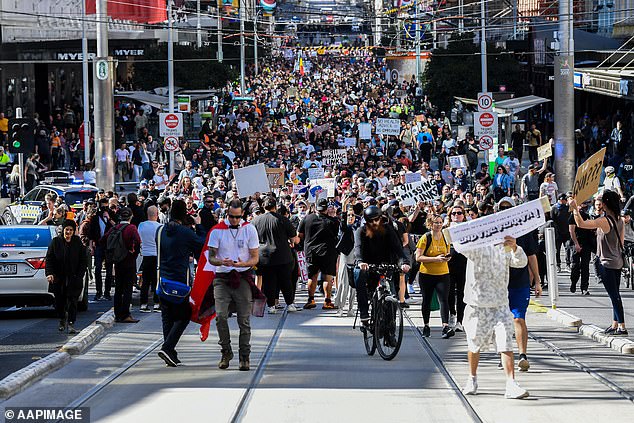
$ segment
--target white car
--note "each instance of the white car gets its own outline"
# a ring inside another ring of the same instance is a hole
[[[52,239],[56,234],[56,226],[19,225],[0,226],[0,306],[45,306],[54,304],[54,294],[48,292],[48,284],[45,274],[45,259],[48,247]],[[84,278],[84,288],[78,300],[78,311],[85,311],[88,306],[88,279]]]

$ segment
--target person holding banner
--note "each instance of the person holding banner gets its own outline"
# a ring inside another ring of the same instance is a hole
[[[628,332],[625,326],[623,303],[620,294],[619,289],[623,260],[624,224],[620,216],[620,197],[616,192],[607,190],[602,194],[601,201],[604,215],[593,220],[585,220],[579,210],[579,206],[574,198],[569,201],[569,205],[573,212],[575,222],[580,229],[596,229],[598,263],[597,268],[602,283],[612,302],[613,314],[613,323],[603,331],[606,335],[621,336],[627,336]]]
[[[430,213],[427,218],[426,227],[431,230],[421,237],[416,247],[415,260],[420,263],[419,283],[423,297],[422,312],[424,324],[423,337],[429,337],[431,333],[429,325],[432,297],[435,291],[440,302],[442,325],[442,338],[446,339],[455,335],[454,329],[449,326],[449,304],[448,300],[450,287],[450,280],[448,263],[451,257],[449,244],[446,240],[442,231],[444,222],[443,218],[440,214]]]

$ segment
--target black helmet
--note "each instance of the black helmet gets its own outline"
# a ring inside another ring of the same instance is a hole
[[[375,205],[371,205],[364,210],[364,217],[366,221],[374,220],[375,219],[381,217],[382,213],[379,207]]]

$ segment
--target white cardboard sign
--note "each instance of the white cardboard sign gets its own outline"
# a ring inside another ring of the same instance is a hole
[[[326,190],[328,197],[335,197],[335,191],[336,187],[335,178],[325,178],[319,179],[311,180],[310,184],[311,188],[319,185],[322,189]]]
[[[399,119],[378,118],[376,124],[376,134],[391,135],[397,136],[400,135],[401,130],[400,121]]]
[[[432,180],[421,180],[421,181],[409,183],[404,185],[399,185],[395,187],[395,194],[401,206],[414,206],[420,201],[428,202],[436,199],[438,195],[436,183]]]
[[[322,162],[323,166],[329,166],[333,167],[342,164],[347,164],[348,162],[347,153],[347,149],[333,149],[329,150],[322,150]]]
[[[234,175],[236,182],[239,197],[242,198],[255,194],[256,192],[265,193],[270,191],[269,182],[264,163],[260,163],[255,165],[234,169]]]
[[[372,129],[370,123],[361,123],[358,125],[359,133],[359,139],[362,139],[367,140],[371,139],[371,133]]]
[[[452,169],[462,168],[463,169],[467,169],[468,167],[468,163],[466,155],[459,155],[457,156],[449,156],[448,159],[449,164]]]
[[[324,178],[324,169],[319,167],[315,168],[308,168],[308,179],[311,181],[316,179],[320,179]]]

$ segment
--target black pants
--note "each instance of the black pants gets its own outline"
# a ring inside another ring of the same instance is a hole
[[[537,161],[538,159],[538,151],[537,153],[538,147],[536,146],[529,146],[528,148],[529,156],[529,160],[531,164]]]
[[[144,256],[142,262],[141,266],[143,282],[140,292],[140,304],[147,304],[150,290],[153,294],[153,304],[159,304],[159,299],[155,292],[157,284],[157,256]]]
[[[423,295],[422,314],[425,326],[429,324],[431,303],[433,292],[436,291],[437,297],[440,304],[441,317],[442,323],[448,323],[449,317],[449,303],[448,299],[450,288],[450,281],[449,274],[441,275],[432,275],[420,273],[419,280],[421,291]]]
[[[577,253],[573,248],[572,258],[571,273],[570,277],[571,283],[575,288],[580,279],[580,286],[582,291],[588,290],[589,284],[589,270],[591,255],[591,250],[588,248],[582,248],[581,252]]]
[[[276,298],[278,299],[280,291],[282,292],[285,301],[287,305],[293,304],[294,300],[294,292],[291,273],[293,269],[293,263],[287,263],[289,264],[267,266],[258,266],[262,280],[262,288],[263,292],[267,298],[267,305],[270,307],[275,305]]]
[[[113,278],[113,264],[106,261],[105,256],[105,248],[98,245],[95,249],[95,253],[94,257],[95,261],[95,273],[96,295],[99,296],[105,295],[110,296]],[[105,290],[104,288],[102,274],[102,267],[105,263],[106,271]]]
[[[360,317],[362,319],[369,317],[369,301],[377,287],[379,280],[379,275],[375,272],[364,271],[357,268],[353,268],[353,274],[354,286],[357,292],[357,299]],[[392,293],[397,293],[397,288],[399,284],[399,274],[395,274],[388,282]]]
[[[136,271],[134,263],[130,264],[125,261],[124,262],[115,264],[115,280],[114,303],[115,320],[123,320],[130,316],[130,308],[133,288],[136,278]]]
[[[66,286],[62,283],[57,282],[54,287],[55,303],[55,309],[59,319],[66,321],[70,324],[75,324],[77,313],[77,296],[69,295]]]
[[[177,358],[177,354],[175,348],[185,330],[189,323],[191,314],[191,310],[188,299],[180,304],[175,304],[165,301],[161,301],[162,322],[164,341],[161,349],[167,353],[173,358]]]
[[[463,300],[464,298],[464,292],[466,277],[466,258],[464,262],[460,262],[452,265],[451,261],[449,262],[450,276],[450,287],[448,299],[449,305],[449,310],[451,314],[456,315],[456,321],[462,323],[465,307],[466,305]]]

